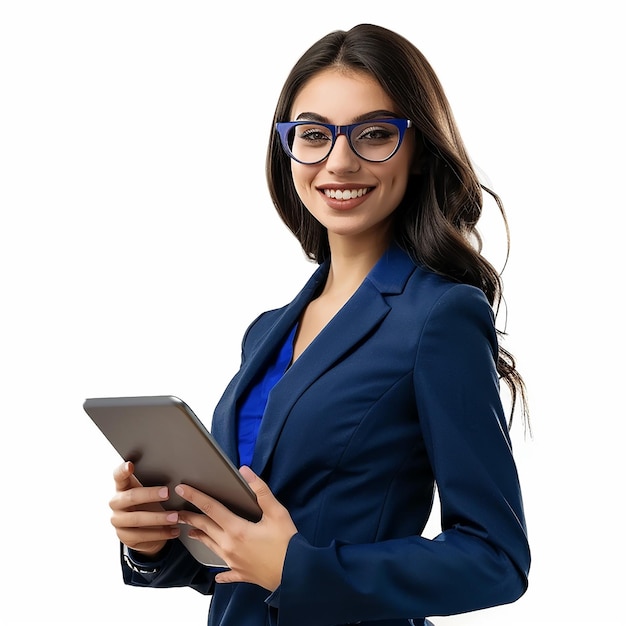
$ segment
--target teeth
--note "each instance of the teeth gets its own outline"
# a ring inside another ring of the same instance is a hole
[[[346,200],[354,198],[360,197],[368,193],[369,189],[367,188],[360,188],[362,189],[343,190],[325,189],[324,192],[327,197],[335,199]]]

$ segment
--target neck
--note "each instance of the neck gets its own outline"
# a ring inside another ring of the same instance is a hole
[[[330,235],[329,240],[331,255],[330,268],[326,284],[323,293],[327,295],[349,296],[357,289],[388,247],[390,243],[390,236],[381,236],[373,239],[369,237],[362,240],[348,239]]]

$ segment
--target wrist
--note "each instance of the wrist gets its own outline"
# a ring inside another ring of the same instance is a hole
[[[130,548],[122,543],[122,557],[126,566],[134,572],[141,574],[156,574],[160,569],[160,561],[162,560],[163,550],[151,555]]]

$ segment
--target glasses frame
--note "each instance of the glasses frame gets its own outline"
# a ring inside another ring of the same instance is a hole
[[[276,123],[275,128],[279,135],[282,148],[289,157],[299,163],[306,165],[316,165],[326,160],[330,155],[339,136],[344,135],[352,152],[358,157],[368,162],[377,163],[385,162],[392,158],[398,151],[402,143],[406,130],[414,125],[410,119],[398,118],[383,118],[381,119],[364,120],[356,123],[345,125],[338,125],[328,124],[310,120],[302,120]],[[356,127],[368,124],[375,124],[377,123],[385,123],[394,125],[399,132],[397,145],[390,155],[384,159],[380,160],[374,160],[364,157],[358,153],[352,143],[351,134]],[[331,132],[332,140],[328,152],[323,158],[313,162],[305,162],[296,158],[289,147],[288,138],[289,134],[295,127],[305,125],[310,125],[315,124],[325,128]]]

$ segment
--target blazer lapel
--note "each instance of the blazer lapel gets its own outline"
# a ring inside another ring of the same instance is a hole
[[[213,420],[211,431],[229,458],[238,460],[237,423],[236,413],[238,402],[253,381],[255,377],[274,354],[277,348],[300,317],[304,309],[313,297],[320,284],[325,280],[329,266],[326,262],[318,268],[292,302],[285,307],[283,311],[263,338],[251,353],[246,355],[246,359],[239,371],[223,394],[216,411],[226,406],[228,413],[223,419]]]
[[[385,296],[401,293],[415,265],[403,251],[393,245],[378,262],[353,296],[317,336],[271,391],[259,432],[251,467],[258,475],[264,470],[285,421],[292,407],[304,390],[329,369],[381,322],[391,309]],[[290,317],[276,337],[283,337],[292,324],[296,322],[303,309],[303,305],[289,308],[297,310],[297,315]],[[271,341],[267,350],[275,349],[277,341]]]

